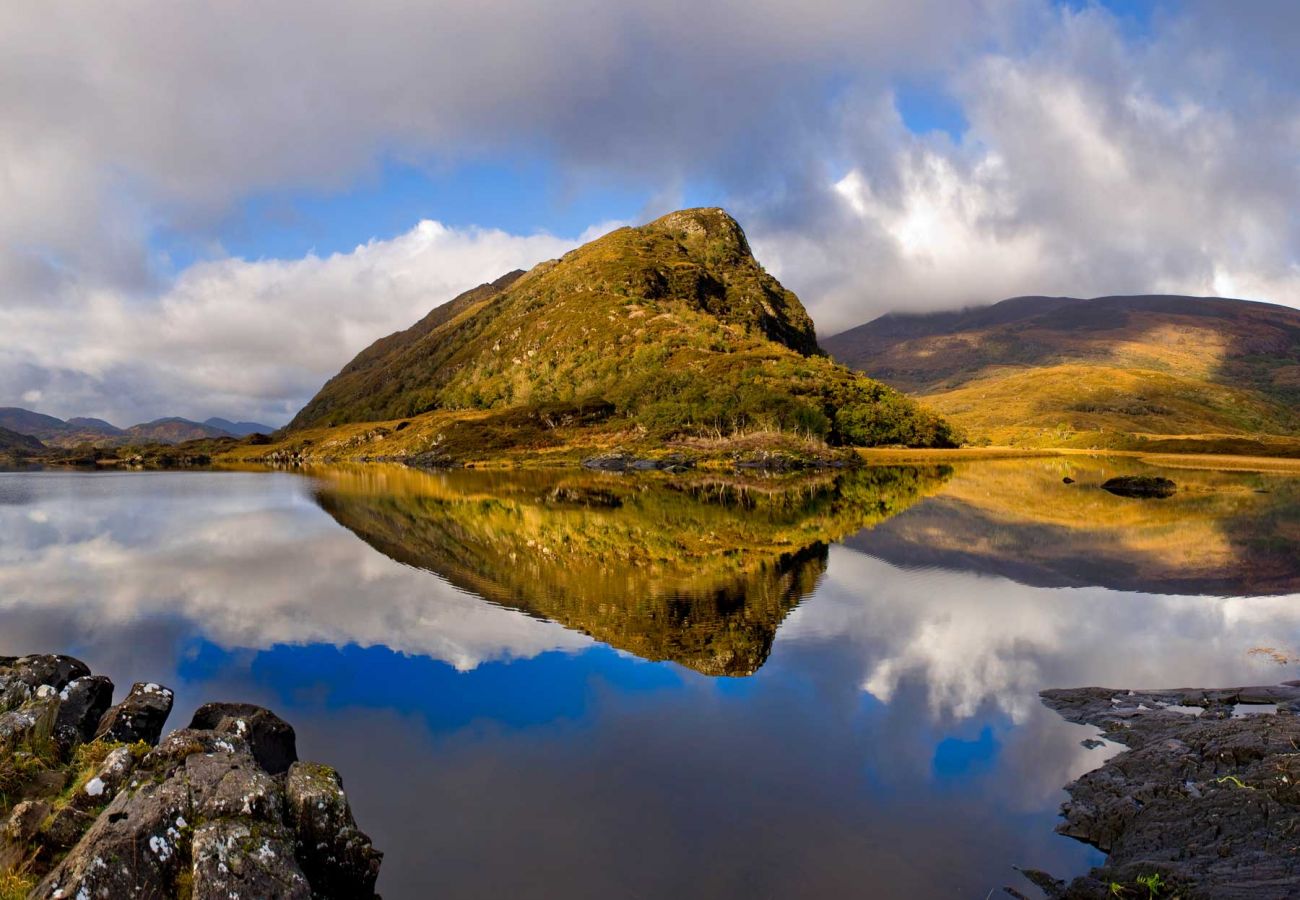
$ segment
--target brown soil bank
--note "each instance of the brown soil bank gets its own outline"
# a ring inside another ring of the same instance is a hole
[[[1300,746],[1300,681],[1276,686],[1220,689],[1120,690],[1096,687],[1042,692],[1044,703],[1070,721],[1102,728],[1105,738],[1125,745],[1128,749],[1066,787],[1071,799],[1061,809],[1065,820],[1057,831],[1096,846],[1108,854],[1105,864],[1067,884],[1040,872],[1025,872],[1050,898],[1090,898],[1287,898],[1300,896]]]

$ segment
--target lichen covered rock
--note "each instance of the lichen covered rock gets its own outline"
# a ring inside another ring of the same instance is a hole
[[[94,735],[95,739],[131,743],[141,741],[151,744],[157,743],[173,706],[174,694],[170,689],[154,683],[136,682],[124,700],[104,713]]]

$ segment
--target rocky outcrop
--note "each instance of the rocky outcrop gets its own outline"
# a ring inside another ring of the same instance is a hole
[[[1300,896],[1300,858],[1295,851],[1300,808],[1300,681],[1281,685],[1214,690],[1192,689],[1137,691],[1094,688],[1044,691],[1042,701],[1069,721],[1099,727],[1107,740],[1125,745],[1128,749],[1066,787],[1071,799],[1063,805],[1059,832],[1095,846],[1108,854],[1105,864],[1067,884],[1038,871],[1026,873],[1049,897],[1088,900],[1118,896],[1202,898],[1277,898]]]
[[[43,900],[79,897],[302,898],[372,898],[382,856],[355,823],[339,774],[325,765],[298,762],[294,729],[269,710],[248,704],[214,703],[199,708],[189,726],[158,740],[172,705],[173,693],[159,684],[137,683],[120,705],[111,707],[112,683],[68,657],[0,658],[0,875],[23,887],[28,897]]]
[[[1177,492],[1177,484],[1169,478],[1146,475],[1129,475],[1110,478],[1101,485],[1102,489],[1119,496],[1146,499],[1165,499]]]

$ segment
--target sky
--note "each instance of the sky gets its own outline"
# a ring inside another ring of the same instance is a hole
[[[801,297],[824,337],[888,312],[958,308],[1025,294],[1088,296],[1158,292],[1244,297],[1300,307],[1300,11],[1291,0],[1110,2],[1078,0],[726,0],[374,1],[142,0],[128,4],[11,0],[0,5],[0,404],[129,424],[170,414],[283,423],[355,353],[465,289],[551,257],[609,230],[687,206],[724,206],[742,222],[760,261]]]

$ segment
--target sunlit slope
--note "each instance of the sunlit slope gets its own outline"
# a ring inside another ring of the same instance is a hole
[[[1230,447],[1233,439],[1300,438],[1300,311],[1275,305],[1214,298],[1143,296],[1088,299],[1020,297],[982,309],[932,315],[890,315],[826,340],[825,346],[837,359],[900,388],[918,394],[978,440],[1041,446],[1140,447],[1145,440],[1187,436],[1186,449]],[[1300,452],[1300,441],[1282,447]]]
[[[907,565],[929,565],[999,574],[1032,584],[1068,586],[1100,585],[1119,589],[1196,594],[1279,594],[1300,590],[1293,560],[1300,554],[1300,480],[1292,475],[1183,469],[1159,472],[1176,480],[1180,489],[1168,500],[1137,500],[1114,496],[1099,486],[1115,475],[1158,471],[1134,459],[1070,457],[1047,460],[998,460],[960,465],[940,493],[927,503],[854,542],[867,551]]]
[[[789,611],[811,591],[824,569],[827,543],[887,519],[940,487],[948,469],[875,469],[778,483],[725,481],[700,478],[637,478],[544,472],[454,472],[434,475],[388,466],[321,470],[317,500],[335,519],[388,557],[433,572],[484,598],[553,620],[649,660],[671,660],[709,675],[744,675],[756,671],[767,658],[777,627]]]
[[[830,361],[819,351],[812,322],[798,298],[759,266],[739,225],[721,209],[699,209],[676,212],[639,228],[621,228],[522,275],[514,273],[441,306],[413,328],[375,343],[328,382],[291,423],[289,431],[409,418],[434,411],[462,415],[539,410],[558,420],[580,405],[585,427],[634,430],[647,435],[723,434],[763,428],[847,444],[900,443],[921,446],[951,442],[945,423],[901,394]]]

